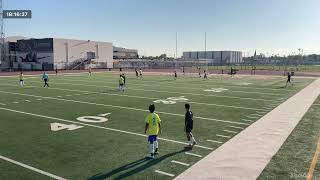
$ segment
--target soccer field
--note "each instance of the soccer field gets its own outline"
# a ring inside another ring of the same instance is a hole
[[[129,74],[126,81],[127,86],[125,92],[118,92],[117,87],[119,78],[118,73],[96,73],[89,77],[87,73],[81,74],[50,76],[49,88],[43,88],[43,83],[40,75],[25,77],[25,87],[19,87],[18,77],[0,77],[0,170],[0,179],[48,179],[52,178],[77,179],[120,179],[124,178],[135,179],[172,179],[200,160],[246,128],[314,80],[309,78],[293,78],[294,86],[283,87],[286,79],[282,77],[242,76],[211,76],[208,81],[196,77],[186,76],[174,80],[173,76],[148,73],[142,78],[136,78],[134,74]],[[159,142],[159,149],[160,153],[154,160],[148,160],[144,158],[148,151],[147,138],[144,134],[145,117],[148,113],[148,107],[151,102],[155,104],[156,110],[162,121],[162,131]],[[192,151],[184,151],[186,137],[184,131],[184,106],[186,102],[190,103],[194,116],[194,126],[193,133],[198,142]]]

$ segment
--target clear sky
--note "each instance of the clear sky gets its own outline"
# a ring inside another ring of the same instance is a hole
[[[4,0],[4,9],[32,9],[33,15],[31,20],[19,20],[5,19],[5,30],[6,36],[22,36],[38,38],[53,37],[113,42],[114,45],[138,49],[141,55],[159,55],[163,52],[173,57],[175,50],[175,34],[178,33],[178,55],[181,56],[183,51],[194,50],[204,50],[204,32],[207,32],[207,50],[239,50],[252,55],[256,49],[257,53],[274,54],[298,54],[298,48],[303,48],[306,54],[315,53],[320,53],[320,0]]]

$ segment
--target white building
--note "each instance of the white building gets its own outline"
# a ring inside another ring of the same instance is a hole
[[[209,63],[218,64],[233,64],[242,63],[243,61],[242,56],[242,52],[238,51],[190,51],[188,52],[183,52],[183,59],[186,60],[208,60]]]
[[[54,38],[46,38],[42,39],[34,39],[8,40],[7,43],[8,43],[7,54],[9,54],[7,61],[2,63],[2,69],[34,70],[44,70],[65,69],[84,69],[89,67],[96,68],[113,68],[113,48],[112,43],[106,42],[101,42],[86,40],[60,39]]]

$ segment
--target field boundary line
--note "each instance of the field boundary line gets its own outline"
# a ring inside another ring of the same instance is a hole
[[[86,104],[100,106],[116,108],[123,109],[136,110],[134,111],[150,112],[147,110],[141,109],[129,107],[119,106],[115,105],[103,104],[89,102],[73,100],[60,98],[51,97],[34,95],[28,94],[17,93],[2,91],[0,91],[0,93],[10,94],[17,95],[33,97],[41,98],[46,99],[51,99],[61,101],[71,102],[76,103]],[[222,122],[226,123],[235,124],[250,125],[246,123],[232,121],[216,119],[208,118],[197,116],[196,116],[193,118],[206,120],[213,121]],[[179,114],[171,113],[167,112],[157,111],[157,113],[162,114],[184,117],[184,115],[183,114]]]
[[[307,176],[305,177],[307,177],[306,180],[312,180],[315,168],[316,167],[320,152],[320,139],[319,137],[317,144],[316,150],[313,157],[312,161],[311,161]]]
[[[0,159],[1,159],[14,164],[25,168],[38,173],[49,177],[53,178],[57,180],[68,180],[64,178],[58,176],[42,170],[36,168],[20,162],[14,160],[3,156],[1,155],[0,154]]]
[[[113,128],[109,128],[101,126],[79,122],[65,119],[48,116],[37,114],[21,111],[16,110],[7,108],[0,107],[0,110],[4,110],[17,113],[22,114],[39,117],[49,119],[61,121],[65,122],[74,123],[86,126],[98,128],[107,130],[119,132],[129,134],[138,136],[147,137],[146,135],[132,132],[128,131],[121,130]],[[182,142],[174,140],[158,137],[158,139],[165,141],[171,142],[179,144],[187,145],[187,143]],[[205,147],[206,146],[194,145],[197,147],[204,149],[213,150],[213,148]]]

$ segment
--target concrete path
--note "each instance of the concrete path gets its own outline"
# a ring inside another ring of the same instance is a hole
[[[308,86],[270,112],[234,137],[194,165],[176,178],[178,180],[190,179],[195,180],[195,179],[226,180],[253,180],[259,177],[259,176],[263,170],[280,148],[292,131],[302,118],[316,99],[320,93],[320,79],[317,79]]]

